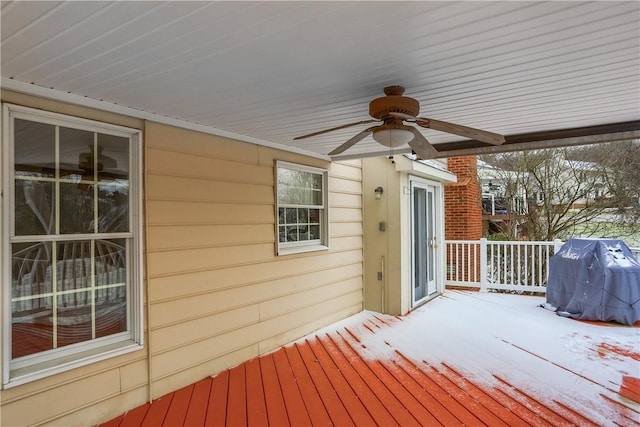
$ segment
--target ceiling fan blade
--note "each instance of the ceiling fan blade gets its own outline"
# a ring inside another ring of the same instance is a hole
[[[429,128],[439,131],[453,134],[488,143],[494,145],[502,145],[505,141],[505,137],[499,134],[478,129],[465,126],[442,121],[426,118],[417,118],[416,123],[422,127]]]
[[[389,112],[388,115],[392,117],[404,120],[411,120],[415,121],[417,119],[416,117],[409,114],[398,112]]]
[[[378,122],[378,120],[372,119],[368,119],[370,120],[365,120],[357,122],[339,126],[332,128],[328,129],[297,137],[293,138],[294,140],[298,140],[330,132],[350,127],[362,124],[372,123],[374,122]]]
[[[364,130],[359,133],[344,143],[327,154],[329,155],[336,155],[342,153],[373,132],[373,130],[378,126],[374,126]]]
[[[411,131],[415,136],[413,140],[408,143],[408,144],[417,155],[420,159],[424,159],[433,158],[438,155],[438,151],[430,144],[426,138],[422,135],[418,129],[411,127]]]

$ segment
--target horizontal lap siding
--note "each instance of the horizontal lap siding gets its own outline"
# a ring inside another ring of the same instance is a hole
[[[279,346],[362,309],[362,220],[361,167],[359,161],[332,164],[319,160],[148,122],[146,130],[147,153],[146,164],[148,287],[152,378],[155,397]],[[274,160],[281,160],[329,169],[329,186],[330,250],[277,257],[275,252]]]

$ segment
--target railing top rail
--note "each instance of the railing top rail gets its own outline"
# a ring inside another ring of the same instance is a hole
[[[520,245],[524,246],[525,245],[548,245],[552,246],[555,245],[555,241],[487,241],[487,244],[496,245],[504,244],[505,245]]]
[[[553,241],[498,241],[488,240],[484,239],[486,243],[495,245],[499,244],[514,245],[553,245],[557,242]],[[445,243],[458,244],[478,244],[483,240],[445,240]]]

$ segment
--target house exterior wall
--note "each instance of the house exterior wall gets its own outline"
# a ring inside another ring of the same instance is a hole
[[[365,256],[365,309],[395,315],[404,315],[412,309],[412,243],[411,180],[415,179],[433,185],[437,188],[436,217],[435,225],[437,242],[440,248],[444,248],[444,209],[442,197],[442,183],[455,181],[455,176],[448,172],[427,166],[403,156],[394,156],[394,160],[384,157],[363,159],[363,181]],[[439,254],[436,268],[438,272],[437,286],[440,293],[443,289],[444,259]],[[376,199],[374,189],[381,186],[384,190],[380,199]],[[384,223],[384,232],[379,226]]]
[[[360,161],[333,163],[225,138],[14,93],[2,91],[2,101],[142,129],[144,140],[144,292],[145,344],[144,349],[0,391],[0,425],[88,425],[107,420],[147,401],[269,351],[333,322],[361,311],[363,307],[362,167]],[[329,250],[276,257],[274,170],[275,159],[329,169]]]
[[[409,309],[402,304],[401,272],[401,232],[400,193],[400,176],[389,159],[385,157],[369,158],[363,160],[363,194],[365,218],[364,224],[365,248],[365,309],[384,313],[401,314]],[[380,199],[376,201],[374,189],[378,187],[382,187],[384,191]],[[385,223],[385,231],[380,231],[380,223]],[[382,280],[379,280],[378,273],[382,274]]]

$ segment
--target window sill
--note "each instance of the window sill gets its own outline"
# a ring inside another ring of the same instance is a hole
[[[3,385],[3,389],[7,389],[21,385],[40,379],[94,363],[114,357],[143,349],[143,346],[130,340],[112,344],[108,346],[86,351],[80,354],[49,360],[49,361],[10,371],[9,377]]]
[[[324,251],[329,250],[328,246],[317,244],[318,245],[299,246],[289,247],[281,248],[283,247],[278,248],[277,256],[281,256],[303,253],[319,251]]]

